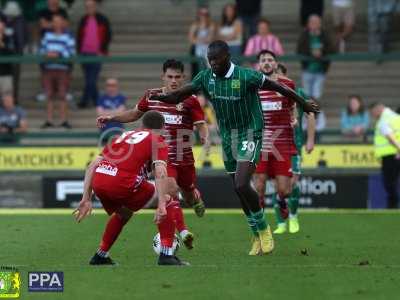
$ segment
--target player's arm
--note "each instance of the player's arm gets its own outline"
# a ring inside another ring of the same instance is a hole
[[[92,209],[92,201],[91,201],[93,189],[92,191],[92,181],[95,170],[102,159],[102,158],[103,157],[99,156],[89,164],[87,168],[85,173],[84,184],[84,189],[82,198],[77,209],[72,212],[75,216],[76,221],[79,222],[82,220],[91,213]]]
[[[306,148],[306,152],[309,154],[313,151],[315,143],[316,123],[315,114],[313,113],[309,113],[307,116],[307,135]]]
[[[155,217],[155,222],[160,223],[167,214],[166,209],[166,205],[170,198],[168,194],[168,179],[166,167],[166,163],[163,161],[155,161],[154,164],[154,168],[155,184],[158,196],[158,206]]]
[[[398,153],[399,156],[400,154],[400,144],[396,139],[393,132],[386,134],[386,137],[391,144],[397,149]]]
[[[136,106],[134,109],[127,110],[113,115],[102,115],[97,118],[97,126],[100,128],[104,127],[106,123],[111,122],[116,122],[125,123],[134,122],[140,119],[144,113],[144,112],[140,111]]]
[[[184,100],[192,95],[197,93],[199,90],[194,85],[190,83],[175,91],[167,94],[153,93],[150,94],[150,100],[156,100],[172,104],[177,104],[184,101]]]
[[[292,89],[278,82],[273,81],[267,78],[266,77],[261,87],[261,89],[263,89],[272,90],[277,92],[286,97],[291,99],[300,105],[306,113],[312,112],[316,113],[319,112],[319,107],[317,103],[313,101],[309,101],[307,102],[304,98],[299,95]]]
[[[199,133],[200,139],[201,144],[203,145],[207,145],[209,142],[209,132],[207,123],[204,121],[205,122],[200,122],[195,124],[195,126]]]

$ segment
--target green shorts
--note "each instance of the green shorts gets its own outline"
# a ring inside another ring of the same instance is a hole
[[[292,173],[297,175],[301,175],[301,155],[297,154],[298,155],[293,155],[291,159],[292,171]]]
[[[262,144],[262,133],[250,133],[244,132],[235,135],[231,134],[222,135],[222,141],[223,157],[225,168],[227,173],[236,173],[236,166],[238,161],[247,161],[251,162],[255,164],[259,162]]]

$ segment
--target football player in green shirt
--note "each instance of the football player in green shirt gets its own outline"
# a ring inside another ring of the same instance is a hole
[[[302,120],[304,113],[302,107],[297,106],[294,113],[295,120],[294,133],[294,139],[297,150],[297,155],[292,156],[292,171],[293,175],[292,180],[292,191],[288,198],[289,216],[289,233],[297,233],[300,229],[298,218],[298,212],[299,200],[301,192],[299,183],[299,179],[301,174],[301,160],[302,150],[304,143]],[[307,140],[305,145],[305,149],[308,155],[313,151],[315,138],[315,117],[314,113],[309,113],[307,116]],[[279,208],[275,209],[275,213],[277,221],[277,227],[274,232],[276,234],[282,234],[286,232],[287,228],[285,220],[281,216]],[[277,69],[278,73],[286,76],[287,70],[283,64],[279,63]],[[303,90],[304,89],[299,88],[295,90],[299,95],[308,100],[308,97]],[[276,192],[273,196],[273,202],[276,202]]]
[[[284,86],[270,80],[263,74],[254,70],[237,66],[232,63],[228,45],[223,41],[213,41],[208,48],[207,56],[211,69],[202,70],[187,86],[168,94],[152,94],[149,99],[172,103],[178,103],[184,100],[187,96],[201,92],[209,99],[214,108],[222,141],[225,168],[233,180],[235,191],[239,198],[253,235],[252,245],[249,255],[267,254],[273,251],[274,243],[270,228],[267,224],[263,210],[260,205],[257,193],[250,184],[256,165],[260,156],[263,122],[263,117],[258,92],[260,88],[274,90],[296,101],[299,105],[304,107],[304,112],[318,112],[318,105],[314,102],[307,102],[292,90]]]

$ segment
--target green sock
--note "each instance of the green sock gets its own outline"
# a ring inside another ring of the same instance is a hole
[[[250,215],[251,216],[247,215],[246,215],[249,226],[253,235],[257,237],[258,237],[258,232],[256,220]]]
[[[297,210],[298,210],[300,194],[301,194],[299,184],[296,184],[293,189],[292,192],[289,197],[288,204],[290,214],[294,216],[297,215]]]
[[[285,223],[285,222],[281,216],[280,210],[279,206],[277,202],[277,193],[274,193],[272,197],[272,202],[276,218],[277,224]]]
[[[252,216],[256,223],[257,229],[258,231],[263,230],[264,230],[267,228],[267,224],[265,216],[263,209],[261,209],[261,210],[255,213],[252,213]]]

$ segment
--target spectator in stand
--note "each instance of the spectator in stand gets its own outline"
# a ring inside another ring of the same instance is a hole
[[[333,20],[335,28],[338,48],[340,53],[345,53],[346,49],[346,42],[349,37],[353,31],[354,23],[355,19],[354,10],[354,5],[353,0],[332,0],[333,16]]]
[[[3,11],[4,16],[4,20],[6,27],[6,32],[9,39],[12,43],[13,53],[19,55],[23,55],[24,49],[27,42],[27,28],[25,20],[22,14],[21,9],[17,1],[8,1]],[[20,64],[14,64],[12,72],[13,82],[13,93],[15,101],[18,103],[19,82],[20,78]]]
[[[250,38],[247,43],[246,48],[244,52],[245,56],[255,56],[262,50],[268,50],[273,52],[277,55],[280,56],[284,54],[284,51],[281,43],[278,37],[271,33],[270,28],[270,23],[267,19],[263,18],[258,21],[258,33]]]
[[[218,127],[216,117],[212,107],[211,106],[206,98],[203,94],[198,94],[197,97],[198,100],[200,105],[203,110],[205,118],[205,120],[207,124],[209,132],[209,136],[211,144],[214,145],[220,144],[220,140],[218,132]]]
[[[318,15],[311,15],[308,22],[307,27],[302,33],[299,38],[297,48],[297,53],[307,57],[302,60],[302,81],[305,92],[308,95],[312,98],[318,100],[321,98],[323,91],[323,85],[325,80],[325,76],[330,66],[330,61],[325,56],[335,52],[334,49],[333,43],[329,34],[322,28],[321,19]]]
[[[257,31],[257,23],[260,17],[260,13],[262,8],[262,0],[236,0],[237,11],[243,25],[243,34],[244,32],[243,40],[243,44],[246,44],[249,37],[255,35]]]
[[[348,103],[347,108],[342,111],[341,116],[341,130],[344,135],[350,137],[365,137],[366,132],[369,126],[369,113],[365,110],[363,102],[359,95],[350,95]]]
[[[191,53],[194,57],[198,58],[200,62],[197,64],[192,64],[192,79],[196,76],[199,71],[207,67],[207,60],[206,58],[208,45],[214,40],[216,32],[216,25],[212,20],[210,16],[209,11],[207,7],[201,7],[198,9],[196,21],[190,26],[188,38],[191,45]]]
[[[17,133],[23,133],[27,131],[28,125],[26,118],[26,112],[21,108],[15,105],[14,99],[12,93],[5,93],[2,98],[2,106],[0,109],[0,142],[14,142],[17,140],[14,134]]]
[[[7,93],[13,93],[13,83],[12,79],[13,69],[12,64],[8,63],[2,63],[0,66],[0,95]],[[9,42],[9,38],[5,35],[6,28],[4,23],[0,21],[0,56],[4,56],[11,55],[15,54]]]
[[[60,0],[47,0],[47,8],[43,9],[44,10],[39,11],[39,18],[40,36],[43,37],[46,32],[52,30],[52,23],[53,17],[55,14],[63,16],[64,22],[68,22],[68,15],[67,11],[63,8],[62,8],[60,4]],[[67,24],[64,25],[67,26]]]
[[[223,10],[221,23],[218,30],[218,39],[225,41],[229,45],[230,53],[233,57],[241,56],[242,51],[242,34],[243,32],[242,27],[242,23],[237,16],[236,6],[233,4],[226,4]]]
[[[54,105],[55,98],[58,97],[60,101],[60,114],[61,124],[60,126],[70,130],[71,126],[68,121],[68,107],[66,99],[66,96],[69,85],[71,64],[65,63],[59,63],[51,62],[51,59],[58,58],[71,58],[75,53],[75,41],[71,35],[67,32],[66,23],[63,15],[53,14],[52,26],[53,30],[46,32],[41,42],[40,53],[49,59],[49,62],[43,63],[43,81],[47,98],[47,120],[42,126],[42,128],[54,127],[53,121]]]
[[[103,56],[108,54],[112,35],[110,22],[106,16],[98,12],[98,3],[94,0],[86,0],[85,2],[86,14],[80,21],[78,29],[77,42],[77,47],[78,51],[81,55],[90,57]],[[85,80],[85,85],[83,94],[80,102],[78,106],[83,109],[88,106],[91,101],[95,105],[98,98],[98,89],[97,85],[101,69],[101,63],[85,63],[82,64]]]
[[[312,15],[316,15],[320,17],[321,18],[323,17],[324,7],[324,0],[301,0],[300,17],[301,21],[301,25],[304,27],[307,25],[309,18]]]
[[[110,78],[106,80],[106,84],[105,93],[98,98],[97,105],[97,116],[106,115],[110,115],[117,114],[123,112],[126,108],[125,104],[126,102],[126,97],[121,93],[120,93],[118,80],[114,78]],[[100,129],[102,134],[102,142],[105,142],[110,136],[121,133],[121,131],[124,127],[122,123],[116,122],[108,122],[106,126]]]

